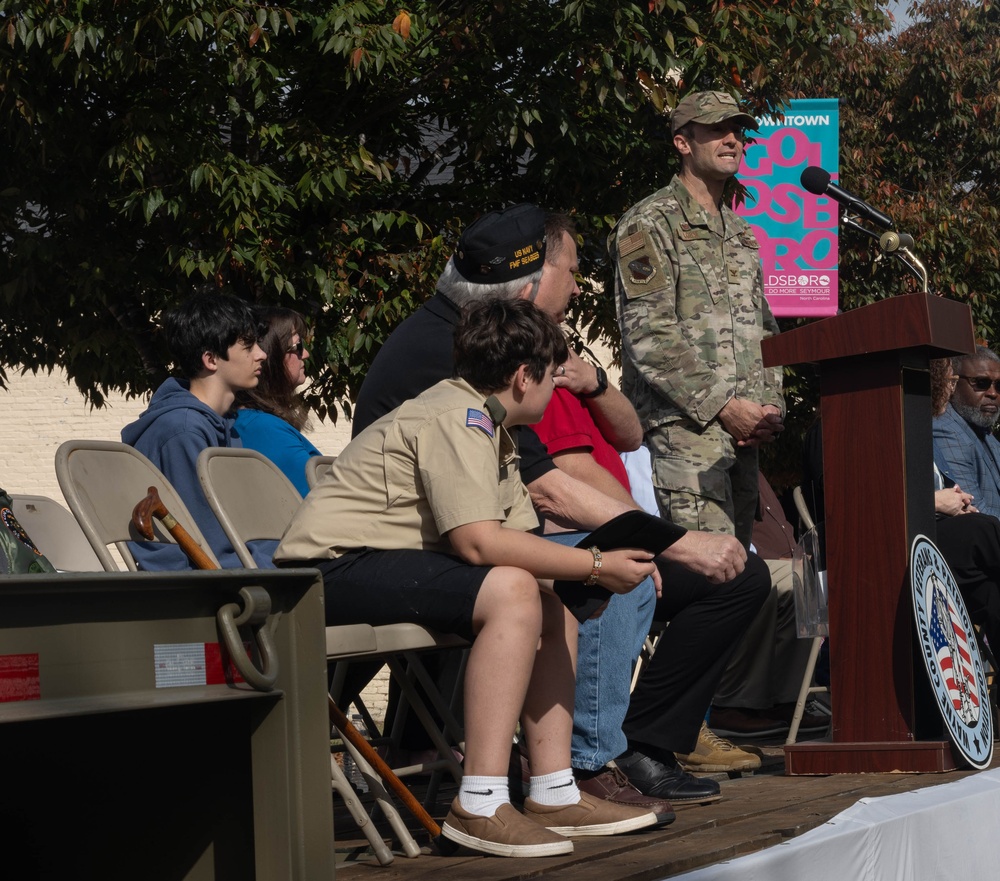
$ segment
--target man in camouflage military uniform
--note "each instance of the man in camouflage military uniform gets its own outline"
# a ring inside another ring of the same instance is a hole
[[[681,100],[671,116],[672,140],[681,157],[681,170],[668,185],[635,205],[619,220],[609,239],[609,250],[616,267],[617,308],[623,339],[623,387],[640,416],[653,463],[653,478],[660,510],[667,519],[691,529],[734,534],[748,546],[757,502],[758,445],[772,441],[782,427],[781,368],[765,370],[761,362],[760,339],[779,331],[764,297],[757,242],[747,223],[722,202],[725,186],[738,171],[743,153],[745,128],[757,129],[756,119],[742,111],[732,97],[722,92],[698,92]]]

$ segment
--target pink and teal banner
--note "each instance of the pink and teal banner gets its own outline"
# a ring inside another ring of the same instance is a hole
[[[784,109],[784,117],[763,117],[759,130],[746,150],[739,177],[749,194],[737,212],[751,224],[760,244],[765,294],[775,316],[829,316],[838,311],[838,205],[831,199],[820,200],[801,189],[800,175],[807,166],[821,166],[836,179],[839,166],[839,99],[801,99],[791,101]]]

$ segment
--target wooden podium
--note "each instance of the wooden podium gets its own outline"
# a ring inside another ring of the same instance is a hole
[[[935,706],[925,700],[925,672],[916,651],[908,567],[911,541],[919,533],[936,538],[932,500],[933,462],[928,360],[974,351],[975,341],[970,309],[964,304],[926,294],[912,294],[884,300],[765,339],[762,346],[764,366],[817,362],[820,373],[831,665],[832,742],[785,746],[786,774],[947,771],[956,767]]]

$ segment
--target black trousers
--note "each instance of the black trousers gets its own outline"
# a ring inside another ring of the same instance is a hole
[[[993,516],[979,513],[971,513],[942,518],[937,521],[937,541],[938,547],[952,571],[973,623],[979,625],[995,656],[1000,649],[1000,520]]]
[[[664,594],[658,601],[654,621],[670,621],[650,662],[638,680],[623,727],[630,744],[645,744],[674,752],[689,753],[695,748],[700,727],[730,656],[769,594],[771,587],[770,571],[764,561],[751,552],[744,572],[730,582],[715,585],[675,563],[660,564]]]

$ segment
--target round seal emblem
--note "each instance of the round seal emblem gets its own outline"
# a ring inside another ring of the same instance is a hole
[[[937,547],[925,536],[917,535],[911,546],[910,570],[914,612],[920,649],[940,711],[955,747],[972,768],[983,769],[991,763],[993,748],[993,729],[986,675],[972,623],[953,575]]]

